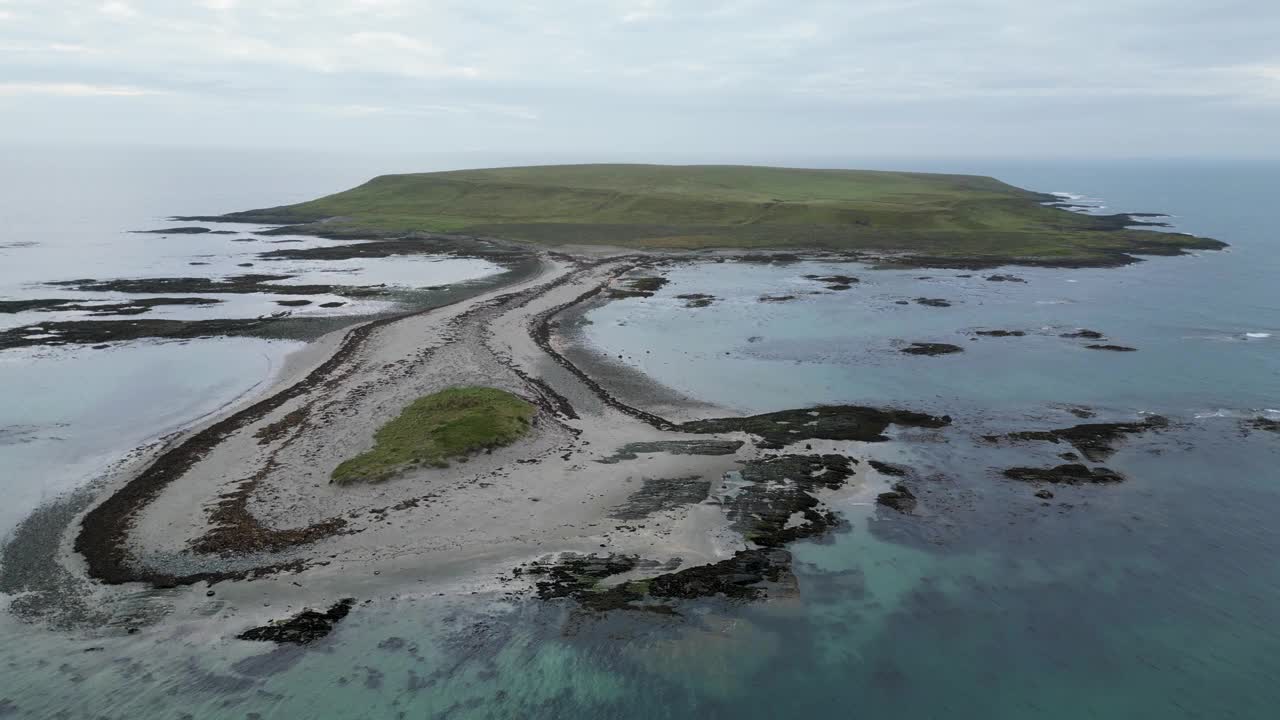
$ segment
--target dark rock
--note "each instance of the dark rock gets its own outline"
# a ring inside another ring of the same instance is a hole
[[[644,518],[661,511],[699,503],[706,499],[710,491],[710,481],[697,476],[667,479],[659,478],[647,478],[643,479],[641,488],[630,495],[625,503],[613,509],[609,517],[622,520],[634,520]]]
[[[882,474],[897,477],[905,477],[911,472],[910,468],[900,465],[887,463],[872,459],[867,462],[873,469]]]
[[[518,254],[525,251],[500,248],[495,246],[478,246],[474,241],[449,237],[415,235],[408,237],[392,237],[369,240],[369,233],[361,233],[354,237],[345,237],[342,232],[326,233],[312,233],[308,234],[361,241],[341,244],[331,244],[315,247],[296,247],[276,249],[259,253],[257,257],[266,260],[340,260],[381,258],[410,255],[461,255],[494,258]],[[295,234],[287,228],[280,228],[259,233],[265,235]],[[280,243],[295,243],[300,241],[287,239]]]
[[[1280,420],[1276,420],[1260,416],[1242,421],[1242,426],[1247,430],[1253,430],[1280,433]]]
[[[96,315],[133,315],[145,313],[154,307],[176,305],[214,305],[220,303],[219,299],[194,297],[162,297],[158,298],[139,298],[119,301],[108,304],[86,304],[82,301],[67,299],[42,299],[7,301],[0,301],[0,313],[13,313],[30,311],[51,312],[61,312],[65,311],[84,312]]]
[[[819,439],[876,442],[888,440],[882,433],[892,424],[914,427],[941,428],[951,424],[950,416],[935,416],[907,410],[874,408],[850,405],[836,405],[783,411],[739,418],[721,418],[691,421],[678,425],[677,429],[683,432],[703,434],[719,434],[742,431],[761,437],[759,447],[778,450],[788,444],[804,440]]]
[[[803,276],[807,279],[827,284],[827,290],[836,291],[841,291],[850,289],[853,284],[860,282],[859,278],[843,275],[834,275],[820,276],[811,274]]]
[[[1050,490],[1046,489],[1039,489],[1034,495],[1038,498],[1046,500],[1053,499],[1054,495]]]
[[[161,234],[165,235],[176,234],[203,234],[212,232],[209,228],[190,226],[176,227],[152,230],[140,231],[131,231],[137,234]]]
[[[1016,330],[979,330],[974,333],[979,336],[990,337],[1022,337],[1026,335],[1026,331]]]
[[[1115,451],[1114,445],[1124,437],[1167,428],[1170,422],[1162,416],[1150,416],[1139,422],[1121,423],[1098,423],[1084,424],[1066,428],[1043,431],[1023,431],[1000,435],[990,435],[982,438],[989,442],[998,442],[1004,440],[1019,442],[1027,441],[1064,442],[1073,446],[1092,462],[1100,462],[1111,456]]]
[[[909,513],[914,509],[917,503],[916,497],[904,483],[896,483],[892,490],[878,495],[876,503],[904,513]]]
[[[295,285],[279,283],[295,276],[286,274],[240,274],[217,279],[203,277],[133,278],[106,280],[84,279],[47,283],[51,286],[65,287],[84,292],[114,292],[134,294],[198,293],[251,293],[305,295],[333,294],[354,297],[371,297],[385,294],[386,290],[380,286],[353,287],[332,285]]]
[[[836,489],[852,477],[854,461],[841,455],[776,456],[746,463],[741,473],[745,486],[733,497],[725,501],[726,513],[736,530],[757,547],[738,551],[731,559],[605,587],[603,579],[638,569],[658,568],[658,563],[633,556],[608,555],[603,557],[566,554],[553,564],[536,563],[515,573],[543,578],[535,582],[540,598],[572,597],[588,610],[638,610],[668,614],[676,613],[670,605],[645,601],[702,598],[718,596],[734,600],[754,600],[764,593],[763,583],[795,582],[790,570],[791,555],[780,546],[795,539],[820,535],[839,521],[831,511],[823,511],[815,494],[820,488]],[[805,520],[798,525],[791,520],[799,513]]]
[[[346,303],[338,301],[330,301],[332,302],[321,303],[318,307],[325,308],[335,308],[344,306]]]
[[[685,307],[690,308],[695,308],[706,307],[712,304],[717,298],[711,295],[699,293],[690,293],[675,296],[679,299],[686,300]]]
[[[1021,481],[1076,485],[1085,484],[1109,484],[1123,482],[1125,479],[1123,475],[1104,467],[1090,468],[1081,464],[1065,464],[1050,468],[1015,467],[1002,471],[1005,477]]]
[[[915,342],[907,347],[901,349],[900,352],[915,355],[935,356],[963,352],[963,348],[955,345],[943,343],[925,343]]]
[[[185,339],[243,334],[260,329],[274,318],[249,319],[234,318],[228,319],[187,321],[154,319],[148,320],[84,320],[44,323],[39,326],[28,326],[0,331],[0,350],[19,347],[67,345],[71,344],[102,345],[106,343],[131,341],[146,338]],[[35,339],[27,339],[34,334],[52,336]],[[34,327],[42,328],[38,334]]]
[[[611,456],[599,459],[597,462],[604,464],[611,464],[626,460],[638,459],[638,453],[669,453],[675,455],[730,455],[736,453],[744,443],[740,441],[718,440],[672,440],[629,443],[620,448]]]
[[[758,302],[770,302],[774,303],[791,301],[795,299],[795,295],[763,295],[758,298]]]
[[[1135,352],[1136,348],[1111,344],[1090,344],[1085,346],[1087,348],[1097,350],[1117,352]]]
[[[629,279],[623,283],[624,287],[611,289],[609,293],[612,298],[619,299],[635,297],[644,298],[651,297],[670,281],[666,278],[660,277],[640,277]]]
[[[349,598],[340,601],[323,613],[312,610],[306,610],[288,619],[248,630],[236,637],[243,640],[273,642],[279,644],[288,644],[305,645],[328,635],[337,623],[346,617],[354,606],[355,600]]]
[[[289,307],[298,307],[310,305],[312,301],[304,299],[294,299],[292,300],[279,300],[275,301],[277,305]]]
[[[1009,282],[1026,283],[1024,279],[1011,275],[994,274],[986,278],[986,280],[994,282]]]
[[[833,454],[818,455],[787,455],[746,462],[741,471],[742,479],[748,483],[731,499],[725,501],[726,514],[735,530],[757,546],[776,547],[798,539],[819,535],[838,523],[838,518],[830,511],[822,511],[816,494],[820,489],[834,490],[840,488],[853,474],[853,463],[849,457]],[[798,512],[805,521],[798,525],[791,522]]]
[[[932,307],[949,307],[953,304],[945,299],[937,298],[930,298],[920,297],[913,300],[917,304]]]
[[[1059,337],[1077,339],[1093,339],[1097,340],[1106,337],[1101,333],[1093,330],[1085,329],[1080,329],[1069,333],[1062,333]]]

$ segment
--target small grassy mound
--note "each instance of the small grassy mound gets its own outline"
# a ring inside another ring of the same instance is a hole
[[[447,467],[449,458],[464,457],[477,450],[509,445],[527,432],[535,406],[510,393],[492,388],[460,386],[420,398],[405,408],[398,417],[384,425],[375,433],[375,448],[341,463],[331,474],[332,481],[339,484],[384,481],[410,465]]]

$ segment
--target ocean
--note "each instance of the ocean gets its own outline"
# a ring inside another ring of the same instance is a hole
[[[817,161],[774,159],[775,163],[987,173],[1024,188],[1069,193],[1104,211],[1168,212],[1176,229],[1225,240],[1231,249],[1108,269],[888,270],[847,263],[680,263],[665,272],[671,282],[652,298],[619,300],[590,310],[572,336],[580,349],[628,366],[690,397],[745,414],[834,402],[900,407],[953,417],[945,431],[898,431],[887,443],[849,444],[850,454],[908,466],[920,502],[912,515],[873,506],[862,493],[831,500],[844,525],[824,538],[794,544],[796,592],[751,605],[691,602],[680,617],[583,614],[566,605],[505,596],[440,597],[426,589],[360,604],[331,636],[304,650],[239,642],[201,616],[167,618],[162,633],[128,634],[57,630],[0,617],[0,717],[364,717],[748,718],[822,716],[882,718],[1264,718],[1280,703],[1280,525],[1280,442],[1250,420],[1280,420],[1280,256],[1271,227],[1270,195],[1280,184],[1280,166],[1199,162]],[[225,273],[262,247],[216,239],[128,235],[123,231],[165,226],[164,215],[217,212],[286,203],[340,189],[382,172],[459,166],[458,160],[150,151],[25,155],[0,196],[0,297],[50,297],[39,282],[83,277],[166,276],[207,254],[200,272]],[[0,352],[0,482],[9,501],[0,511],[0,537],[40,505],[84,485],[110,461],[267,384],[298,340],[229,339]],[[1169,426],[1123,439],[1103,464],[1128,478],[1119,484],[1052,487],[1052,500],[1001,474],[1006,467],[1057,465],[1069,445],[991,442],[985,436],[1095,422],[1136,422],[1157,415]],[[436,258],[410,270],[391,260],[345,268],[351,284],[468,282],[495,269]],[[1135,352],[1095,350],[1062,335],[1092,329]],[[931,358],[900,353],[911,342],[951,343],[964,351]],[[809,277],[834,274],[859,278],[848,290],[830,291]],[[676,294],[715,295],[708,307],[689,308]],[[250,315],[270,309],[270,297],[236,309]]]

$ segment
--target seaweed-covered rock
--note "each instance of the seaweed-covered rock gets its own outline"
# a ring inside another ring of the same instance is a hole
[[[880,493],[877,497],[876,503],[904,513],[910,512],[915,508],[917,501],[916,497],[904,483],[899,482],[894,485],[891,491]]]
[[[644,478],[640,489],[630,495],[623,505],[614,508],[610,514],[611,518],[623,520],[635,520],[647,517],[655,513],[687,505],[697,504],[706,499],[710,491],[710,481],[699,476],[678,478]]]
[[[1280,420],[1273,419],[1261,416],[1248,419],[1242,421],[1242,426],[1247,430],[1265,431],[1275,433],[1280,433]]]
[[[717,298],[712,295],[700,293],[689,293],[677,295],[677,299],[685,300],[685,307],[690,308],[697,308],[706,307],[712,304]]]
[[[83,279],[45,283],[50,286],[65,287],[84,292],[111,292],[149,294],[178,293],[252,293],[306,295],[335,294],[353,297],[370,297],[386,294],[386,287],[380,286],[296,285],[279,282],[296,276],[287,274],[242,274],[219,278],[197,277],[130,278],[105,280]]]
[[[1104,467],[1090,468],[1081,464],[1065,464],[1050,468],[1014,467],[1003,470],[1003,475],[1008,478],[1022,481],[1072,485],[1089,484],[1111,484],[1123,482],[1125,478],[1120,473]]]
[[[818,455],[788,455],[752,461],[744,464],[741,475],[748,484],[724,504],[733,528],[754,544],[764,547],[778,547],[792,541],[821,534],[839,521],[831,511],[823,511],[815,494],[819,489],[838,490],[853,474],[853,461],[846,456],[834,454]]]
[[[1100,462],[1111,456],[1115,451],[1115,443],[1128,436],[1165,429],[1170,425],[1167,418],[1152,415],[1139,422],[1117,423],[1097,423],[1083,424],[1065,428],[1042,431],[1022,431],[999,435],[987,435],[982,438],[988,442],[998,442],[1004,440],[1019,442],[1027,441],[1064,442],[1073,446],[1092,462]]]
[[[7,301],[0,301],[0,313],[14,313],[30,311],[51,312],[84,312],[95,316],[116,315],[134,315],[149,312],[152,308],[164,306],[208,306],[218,304],[221,300],[213,298],[191,297],[153,297],[151,298],[133,298],[116,302],[88,304],[81,300],[60,299],[56,298]]]
[[[622,287],[611,288],[609,292],[610,297],[618,299],[637,297],[642,298],[652,297],[655,293],[669,282],[668,278],[652,276],[650,277],[641,277],[628,279],[622,283]]]
[[[739,550],[732,558],[708,565],[697,566],[655,577],[647,582],[648,594],[658,598],[680,598],[687,599],[718,596],[739,600],[754,600],[763,594],[759,584],[767,582],[778,583],[790,578],[791,554],[785,550],[776,548]]]
[[[192,226],[176,227],[166,228],[151,230],[131,231],[136,234],[161,234],[165,235],[176,234],[204,234],[212,232],[210,228]]]
[[[845,275],[830,275],[822,276],[810,274],[803,276],[807,279],[819,282],[826,284],[828,290],[835,291],[841,291],[850,289],[853,284],[860,282],[859,278]]]
[[[723,502],[732,525],[754,546],[739,551],[727,560],[672,572],[676,567],[628,555],[589,556],[566,553],[553,562],[539,562],[515,570],[515,576],[534,576],[538,594],[542,599],[573,598],[585,609],[599,611],[623,609],[667,613],[676,612],[671,606],[652,600],[688,599],[718,596],[736,600],[754,600],[764,593],[763,583],[779,583],[794,579],[790,572],[791,554],[781,547],[792,540],[821,534],[839,521],[832,512],[822,510],[816,491],[841,487],[853,474],[854,459],[830,453],[826,455],[791,455],[761,459],[744,464],[742,472],[743,488]],[[645,570],[668,570],[654,576],[609,585],[604,581],[617,575]]]
[[[833,405],[781,411],[739,418],[718,418],[686,422],[677,427],[679,431],[700,434],[719,434],[741,431],[761,437],[760,448],[779,449],[788,444],[808,439],[849,440],[876,442],[888,440],[883,434],[890,424],[909,427],[942,428],[952,423],[950,416],[937,416],[906,410],[848,405]]]
[[[963,348],[952,344],[942,343],[931,343],[913,342],[908,346],[900,349],[900,352],[913,355],[936,356],[963,352]]]
[[[603,464],[611,464],[626,460],[636,460],[640,453],[669,453],[675,455],[730,455],[736,453],[744,443],[739,440],[678,440],[637,442],[629,443],[618,449],[613,455],[596,460]]]
[[[911,470],[906,466],[888,463],[872,459],[867,462],[873,469],[882,474],[895,477],[905,477],[910,474]]]
[[[1060,337],[1074,339],[1084,339],[1099,340],[1104,338],[1105,336],[1100,332],[1088,329],[1079,329],[1072,332],[1060,334]]]
[[[273,642],[279,644],[288,644],[305,645],[328,635],[337,623],[348,615],[355,603],[354,599],[348,598],[340,601],[323,613],[308,609],[288,619],[248,630],[236,637],[243,640]]]
[[[261,318],[238,318],[188,321],[159,319],[117,320],[73,320],[0,330],[0,350],[19,347],[79,344],[97,345],[112,342],[132,341],[144,338],[184,339],[241,334],[260,328],[275,317]]]

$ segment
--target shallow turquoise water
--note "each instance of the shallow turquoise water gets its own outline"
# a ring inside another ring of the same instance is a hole
[[[652,299],[618,301],[590,313],[589,340],[680,390],[745,412],[827,402],[889,403],[954,415],[956,426],[940,433],[912,432],[869,450],[875,457],[916,467],[920,510],[911,518],[837,500],[848,526],[826,539],[794,546],[799,594],[747,607],[690,604],[683,618],[575,615],[570,608],[505,598],[442,599],[428,587],[357,608],[335,633],[309,651],[275,651],[233,640],[198,615],[134,637],[84,638],[0,621],[0,715],[88,717],[411,717],[756,718],[823,716],[879,718],[1267,718],[1280,702],[1280,525],[1280,446],[1274,434],[1244,432],[1239,419],[1280,408],[1280,296],[1273,287],[1280,265],[1268,211],[1280,170],[1263,168],[1062,166],[1050,168],[972,168],[1041,190],[1074,191],[1102,198],[1115,209],[1170,211],[1181,227],[1232,242],[1231,252],[1155,261],[1124,269],[1068,272],[1012,269],[1027,284],[987,282],[989,272],[873,270],[840,266],[697,265],[672,269],[672,283]],[[981,433],[1075,425],[1060,404],[1089,405],[1104,421],[1160,411],[1176,423],[1172,430],[1129,440],[1105,463],[1131,478],[1122,485],[1058,489],[1048,505],[997,474],[1003,466],[1055,463],[1058,446],[993,447],[976,439]],[[863,279],[849,291],[761,305],[759,295],[823,290],[802,275],[844,272]],[[1138,353],[1094,352],[1058,333],[1090,327]],[[964,354],[908,358],[895,350],[898,341],[955,342]],[[707,309],[686,309],[673,295],[707,291],[723,299]],[[1027,337],[969,339],[974,328],[1028,330]],[[948,298],[950,309],[894,304],[915,297]]]

